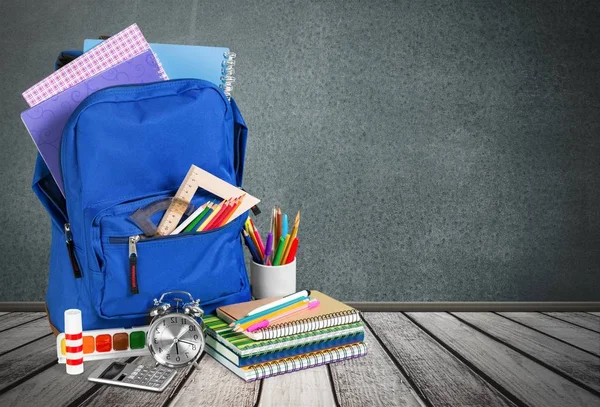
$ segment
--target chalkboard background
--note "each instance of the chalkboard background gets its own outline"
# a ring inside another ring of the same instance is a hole
[[[278,203],[293,217],[299,208],[302,213],[298,275],[298,287],[316,288],[344,300],[369,301],[600,300],[600,171],[600,7],[596,1],[457,1],[221,2],[161,1],[26,1],[0,1],[0,46],[2,62],[0,89],[0,173],[0,226],[0,300],[43,300],[49,259],[49,219],[29,188],[36,150],[18,116],[27,107],[19,93],[51,72],[58,51],[81,48],[83,39],[116,32],[136,21],[150,42],[227,46],[238,53],[234,96],[250,128],[244,187],[263,200],[263,212]],[[268,222],[265,215],[257,221],[264,231]]]

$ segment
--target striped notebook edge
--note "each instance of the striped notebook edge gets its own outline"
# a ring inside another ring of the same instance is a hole
[[[244,331],[245,335],[254,340],[258,340],[275,339],[281,337],[288,336],[330,327],[354,323],[360,321],[360,315],[359,310],[352,309],[343,311],[306,319],[299,320],[273,326],[253,332]]]
[[[206,344],[210,346],[224,357],[239,367],[245,367],[278,360],[285,358],[297,357],[309,353],[331,349],[347,345],[364,342],[364,332],[361,332],[324,341],[317,342],[279,350],[242,357],[237,355],[210,335],[206,336]]]
[[[211,336],[238,355],[242,357],[265,353],[326,340],[348,335],[364,332],[364,324],[360,321],[350,324],[334,326],[317,330],[295,334],[290,336],[261,341],[255,341],[248,337],[242,333],[236,333],[231,330],[224,321],[213,314],[203,318],[206,326],[207,334]]]
[[[259,347],[254,346],[248,349],[241,350],[234,345],[224,339],[217,337],[217,340],[235,353],[242,357],[246,357],[275,352],[299,346],[305,346],[320,342],[327,341],[343,337],[364,333],[364,326],[361,325],[344,329],[344,328],[327,332],[312,336],[307,336],[297,337],[303,334],[295,335],[290,337],[278,338],[279,339],[285,339],[290,338],[290,340],[282,340],[275,343]],[[209,330],[209,337],[211,335]]]
[[[335,348],[309,353],[304,355],[281,359],[242,368],[239,368],[208,345],[205,348],[206,352],[210,355],[222,365],[247,382],[249,382],[291,372],[297,371],[359,357],[367,354],[367,343],[361,342],[362,343],[342,346]]]

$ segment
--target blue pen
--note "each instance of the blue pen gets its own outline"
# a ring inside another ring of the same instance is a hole
[[[255,263],[261,264],[262,262],[260,259],[260,254],[259,254],[257,249],[251,239],[248,233],[244,230],[243,233],[245,240],[247,246],[250,252],[253,259]]]
[[[287,214],[285,214],[283,215],[282,224],[282,232],[281,236],[285,236],[284,237],[288,234],[288,218]]]
[[[229,325],[231,326],[241,324],[243,324],[249,321],[256,319],[273,312],[287,307],[289,306],[308,299],[305,295],[304,297],[299,297],[289,301],[285,303],[252,315],[237,320],[233,323]]]

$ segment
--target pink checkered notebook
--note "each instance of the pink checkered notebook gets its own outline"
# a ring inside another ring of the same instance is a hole
[[[22,94],[31,108],[44,101],[77,84],[138,55],[150,49],[149,45],[137,25],[133,24],[82,55],[28,89]],[[162,79],[169,79],[161,66],[160,72]]]

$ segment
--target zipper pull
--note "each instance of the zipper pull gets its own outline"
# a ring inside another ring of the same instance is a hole
[[[133,294],[138,294],[139,292],[137,281],[137,251],[136,244],[140,239],[140,235],[129,237],[129,249],[130,283],[130,292]]]
[[[77,260],[75,252],[75,248],[69,223],[65,223],[64,228],[67,248],[74,275],[75,278],[81,278],[82,276],[81,270]]]

